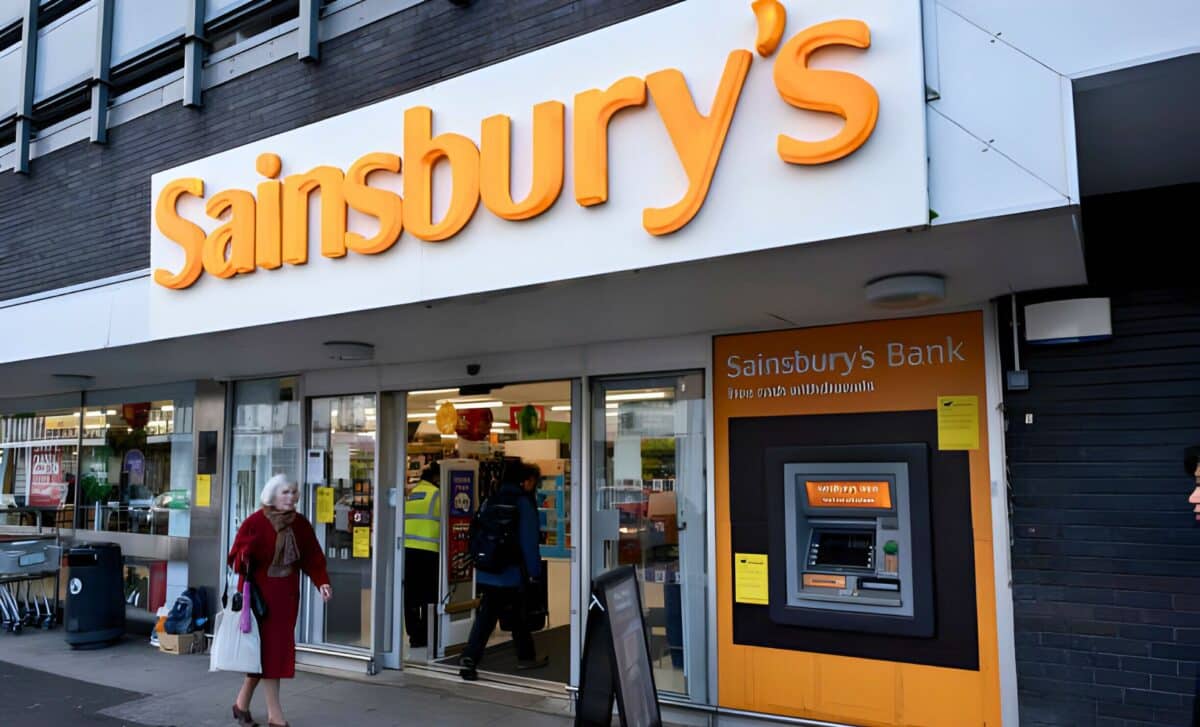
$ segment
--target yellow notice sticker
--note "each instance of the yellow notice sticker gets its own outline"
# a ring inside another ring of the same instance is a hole
[[[334,523],[334,488],[330,487],[316,487],[316,521],[319,523]]]
[[[352,554],[354,558],[370,558],[370,539],[371,529],[368,527],[355,527],[353,530],[353,550]]]
[[[201,474],[196,476],[195,503],[196,507],[211,507],[211,474]]]
[[[757,554],[735,553],[735,602],[739,603],[759,605],[767,605],[769,601],[768,556],[764,554]]]
[[[938,446],[940,450],[979,450],[979,409],[977,396],[944,396],[937,399],[937,414]]]

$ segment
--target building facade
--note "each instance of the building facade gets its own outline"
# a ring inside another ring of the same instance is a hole
[[[187,586],[220,590],[227,546],[274,473],[296,481],[329,563],[336,597],[327,605],[305,591],[298,632],[300,662],[366,673],[405,668],[453,672],[477,601],[464,539],[471,515],[515,458],[535,465],[548,615],[537,644],[552,660],[542,672],[517,672],[504,642],[490,646],[481,668],[490,678],[572,699],[578,686],[592,577],[622,565],[639,574],[655,688],[673,720],[698,724],[789,720],[841,724],[1189,724],[1195,696],[1199,540],[1178,468],[1182,447],[1196,443],[1195,285],[1161,259],[1200,168],[1190,130],[1200,111],[1185,92],[1200,45],[1200,14],[1185,1],[1085,13],[1082,3],[996,6],[969,2],[450,2],[446,0],[172,0],[11,0],[0,7],[0,170],[0,528],[27,533],[55,525],[69,539],[122,545],[130,618],[145,623]],[[436,574],[407,568],[405,501],[432,466],[443,496]]]

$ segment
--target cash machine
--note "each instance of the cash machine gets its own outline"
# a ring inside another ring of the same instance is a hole
[[[777,465],[768,469],[776,479],[771,488],[782,492],[782,507],[772,528],[772,550],[778,552],[784,569],[779,595],[771,595],[771,619],[778,624],[921,637],[931,636],[934,628],[929,521],[928,455],[924,444],[882,446],[785,448],[772,453]]]

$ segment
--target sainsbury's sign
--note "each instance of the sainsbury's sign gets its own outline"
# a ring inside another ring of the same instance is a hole
[[[356,275],[365,260],[396,271],[449,263],[453,247],[475,264],[503,256],[523,272],[492,282],[498,288],[924,223],[926,216],[922,69],[919,16],[912,3],[822,0],[810,2],[692,0],[406,95],[155,175],[152,245],[155,289],[202,291],[201,279],[231,280],[224,295],[292,277],[299,284],[319,260],[326,275]],[[504,272],[504,263],[459,266],[461,293],[489,289],[480,272]],[[621,252],[598,264],[587,241],[599,233]],[[561,265],[556,274],[521,262],[552,249]],[[361,308],[420,299],[421,291],[360,302]],[[572,204],[561,200],[568,183]]]

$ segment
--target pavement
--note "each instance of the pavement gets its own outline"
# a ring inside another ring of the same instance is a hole
[[[233,725],[230,708],[242,679],[238,674],[208,671],[208,655],[169,656],[148,645],[144,637],[130,636],[108,649],[75,652],[66,645],[61,629],[0,636],[0,699],[5,705],[0,723],[8,727],[55,727],[59,725],[95,725],[109,727],[200,727]],[[295,679],[283,681],[282,700],[288,721],[296,727],[352,724],[364,727],[405,724],[555,727],[573,724],[566,698],[483,682],[465,683],[454,677],[385,670],[374,677],[298,671]],[[265,700],[259,692],[250,710],[262,724],[266,723]]]

